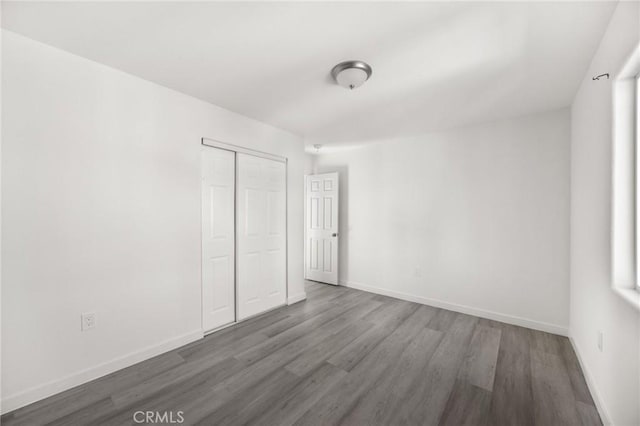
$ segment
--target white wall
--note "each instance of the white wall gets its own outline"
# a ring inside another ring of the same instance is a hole
[[[1,299],[2,291],[2,247],[0,243],[0,414],[3,412],[2,395],[2,382],[3,384],[2,375],[2,337],[1,321],[2,315],[2,297]],[[2,163],[2,106],[0,101],[0,223],[1,225],[1,208],[2,204],[1,189]],[[1,50],[3,36],[3,32],[0,30],[0,100],[2,99],[2,59]],[[2,17],[2,4],[0,4],[0,20]],[[0,225],[0,242],[2,233]]]
[[[636,2],[621,2],[617,7],[603,39],[572,105],[571,186],[571,281],[570,332],[602,414],[616,425],[640,425],[640,314],[611,290],[611,217],[612,103],[611,80],[592,81],[592,76],[608,72],[613,74],[617,72],[640,39],[640,4]],[[602,353],[597,349],[597,334],[600,329],[604,335],[604,345]]]
[[[5,411],[201,336],[200,233],[200,140],[203,136],[288,157],[289,216],[289,297],[304,293],[302,268],[303,170],[306,164],[301,138],[121,72],[3,30],[2,181],[2,286],[2,392]],[[80,333],[80,313],[96,312],[97,329]]]
[[[568,325],[569,155],[569,110],[564,109],[543,114],[448,131],[415,138],[377,143],[346,151],[319,155],[316,160],[318,173],[336,171],[341,173],[340,220],[340,280],[346,284],[558,333],[565,333]]]
[[[315,173],[316,161],[316,156],[315,154],[305,153],[305,160],[304,174],[306,175]]]

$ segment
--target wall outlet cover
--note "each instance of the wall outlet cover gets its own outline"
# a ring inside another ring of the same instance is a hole
[[[81,314],[81,331],[86,331],[95,328],[96,324],[96,317],[95,313],[91,312],[92,313],[85,313]]]

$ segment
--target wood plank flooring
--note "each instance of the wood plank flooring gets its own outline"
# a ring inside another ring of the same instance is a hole
[[[2,425],[135,425],[134,413],[151,411],[166,416],[172,413],[174,421],[184,418],[183,424],[214,425],[507,425],[602,425],[574,352],[567,338],[351,289],[307,282],[307,301],[273,311],[208,336],[201,340],[2,416]]]

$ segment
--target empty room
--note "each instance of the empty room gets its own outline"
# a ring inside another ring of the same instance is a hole
[[[0,421],[2,425],[218,425],[489,426],[640,425],[640,1],[326,1],[13,1],[1,1],[0,285],[1,327]]]

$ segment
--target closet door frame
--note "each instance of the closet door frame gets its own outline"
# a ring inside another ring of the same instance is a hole
[[[288,264],[288,161],[287,157],[280,156],[261,151],[248,148],[223,142],[214,139],[202,137],[201,142],[202,147],[211,147],[225,150],[237,153],[241,153],[284,163],[285,167],[285,303],[281,306],[285,306],[288,302],[288,271],[289,273]],[[234,325],[247,320],[255,316],[264,314],[270,310],[279,308],[280,306],[274,308],[240,320],[237,319],[238,305],[237,269],[234,267],[235,272],[234,279],[236,321],[204,333],[209,334]],[[235,242],[234,247],[234,261],[237,267],[238,258],[237,235],[237,225],[236,223],[234,233]],[[237,168],[235,171],[235,188],[237,188]],[[201,295],[204,284],[201,278]],[[204,332],[204,325],[201,317],[201,326]],[[234,211],[237,207],[237,200],[234,209]],[[237,156],[236,158],[236,168],[237,166]]]

